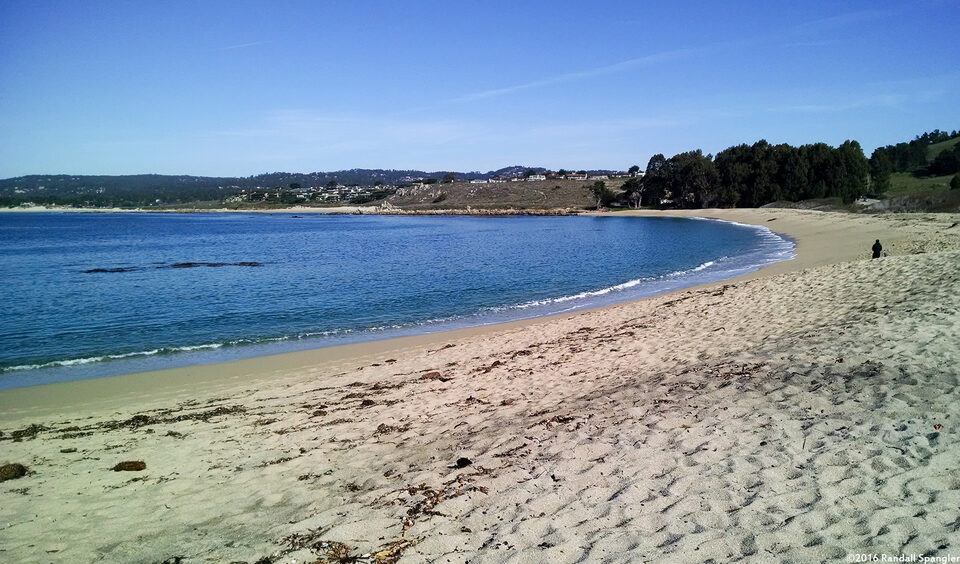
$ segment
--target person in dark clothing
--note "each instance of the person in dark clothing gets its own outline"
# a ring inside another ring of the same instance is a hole
[[[873,254],[872,258],[876,259],[881,257],[882,246],[878,238],[872,247]]]

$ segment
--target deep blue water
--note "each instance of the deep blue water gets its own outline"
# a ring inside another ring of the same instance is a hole
[[[567,217],[360,216],[244,214],[136,214],[0,213],[0,300],[0,388],[84,378],[250,356],[511,320],[603,305],[740,274],[792,256],[793,244],[765,229],[715,221],[671,218]],[[263,265],[172,268],[173,263],[261,263]],[[94,269],[122,269],[114,272],[85,272]]]

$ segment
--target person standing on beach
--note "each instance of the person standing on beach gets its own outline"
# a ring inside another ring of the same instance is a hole
[[[872,247],[873,254],[872,257],[873,259],[880,258],[882,249],[882,246],[878,238]]]

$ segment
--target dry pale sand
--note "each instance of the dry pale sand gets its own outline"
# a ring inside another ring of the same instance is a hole
[[[715,561],[834,561],[853,553],[960,556],[960,216],[857,216],[786,210],[736,210],[702,214],[767,225],[798,240],[798,259],[735,280],[584,313],[507,326],[165,372],[0,392],[0,461],[24,463],[31,473],[0,484],[0,561],[216,562],[369,561],[436,562]],[[881,237],[892,256],[878,260],[865,259],[872,240]],[[112,472],[115,463],[145,460],[143,472]]]

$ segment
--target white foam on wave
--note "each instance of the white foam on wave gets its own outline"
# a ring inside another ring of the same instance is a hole
[[[722,257],[714,261],[708,261],[690,269],[676,271],[656,277],[646,277],[634,279],[615,285],[595,290],[586,291],[575,294],[539,300],[535,300],[519,304],[491,308],[487,311],[522,310],[540,306],[582,300],[589,298],[601,296],[630,289],[645,283],[668,278],[676,278],[702,271],[716,265],[728,257]]]
[[[53,361],[43,363],[0,368],[0,373],[58,367],[79,366],[99,362],[140,357],[146,357],[169,353],[218,349],[224,345],[220,343],[174,347],[166,347],[142,351],[118,354],[113,354]]]

